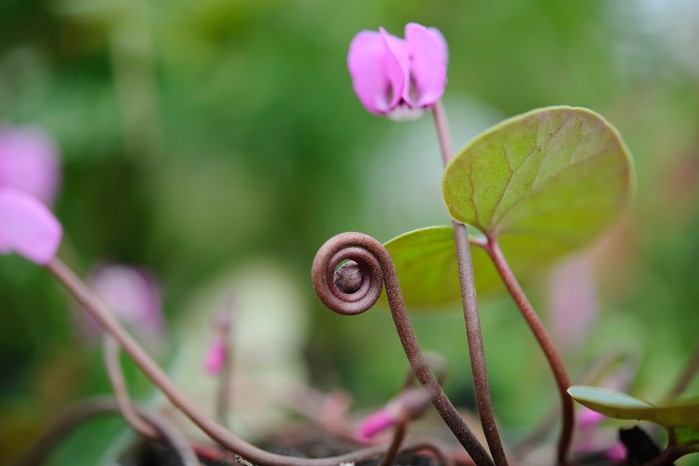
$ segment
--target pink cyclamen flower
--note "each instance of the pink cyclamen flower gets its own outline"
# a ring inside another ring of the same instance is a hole
[[[119,320],[128,325],[144,340],[157,347],[162,339],[164,331],[161,297],[156,281],[148,271],[142,268],[116,264],[107,264],[96,267],[89,277],[89,281],[95,292],[114,313]]]
[[[6,189],[0,188],[0,254],[16,253],[39,265],[46,265],[53,260],[59,247],[63,233],[61,225],[49,209],[43,204],[27,193],[14,189]]]
[[[33,196],[45,204],[51,206],[55,199],[60,183],[61,174],[58,149],[50,136],[40,129],[31,127],[17,128],[6,126],[0,126],[0,188],[14,188],[27,193]]]
[[[205,363],[205,369],[208,373],[213,375],[217,374],[221,371],[228,356],[227,345],[222,341],[216,341],[210,346]]]
[[[365,418],[358,426],[356,432],[357,439],[362,442],[368,442],[376,435],[400,423],[409,421],[417,418],[422,415],[429,405],[431,400],[431,397],[428,392],[422,389],[409,388],[404,390],[399,394],[388,402],[383,408]]]
[[[228,346],[227,342],[229,337],[230,329],[232,322],[232,314],[230,308],[218,313],[214,316],[212,328],[212,342],[208,350],[204,367],[209,374],[216,375],[222,370],[225,363],[229,356]]]
[[[437,29],[425,27],[415,23],[408,23],[405,28],[405,40],[392,35],[380,28],[378,32],[365,30],[358,33],[351,42],[347,61],[355,92],[361,102],[369,112],[397,119],[408,119],[418,117],[424,109],[433,106],[441,98],[446,84],[447,74],[448,51],[445,39]]]

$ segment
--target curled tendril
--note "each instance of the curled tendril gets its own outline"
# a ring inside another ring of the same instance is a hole
[[[354,315],[362,313],[372,307],[380,296],[384,280],[381,259],[382,254],[385,250],[379,242],[370,236],[359,233],[343,233],[332,238],[325,243],[317,253],[313,263],[312,272],[313,285],[318,296],[325,305],[335,312],[345,315]],[[358,280],[350,285],[346,284],[342,266],[344,262],[357,271]]]
[[[382,286],[385,286],[392,317],[402,345],[413,372],[422,386],[433,395],[433,405],[455,436],[471,456],[477,465],[493,465],[492,459],[460,416],[426,363],[414,332],[410,323],[394,265],[389,253],[379,241],[367,235],[360,233],[349,232],[337,235],[329,239],[317,252],[312,268],[312,281],[317,295],[326,306],[337,313],[345,315],[356,315],[364,312],[373,306],[381,295]],[[348,270],[343,270],[343,264],[349,264]],[[353,275],[349,280],[348,273]]]

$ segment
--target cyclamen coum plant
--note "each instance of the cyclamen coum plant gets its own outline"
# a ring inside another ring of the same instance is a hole
[[[360,32],[351,43],[347,60],[354,90],[368,112],[394,119],[419,118],[424,112],[433,114],[444,172],[441,188],[451,224],[410,231],[384,244],[362,233],[342,233],[328,240],[317,253],[312,268],[312,282],[321,301],[338,314],[355,315],[372,308],[384,293],[411,370],[403,388],[386,406],[352,427],[341,422],[325,434],[354,442],[354,450],[325,458],[300,457],[268,452],[245,441],[225,427],[226,402],[217,404],[224,415],[215,421],[183,393],[143,347],[123,326],[111,308],[56,255],[63,233],[60,223],[38,198],[13,186],[0,186],[0,253],[16,253],[45,268],[65,287],[104,332],[105,365],[116,397],[90,401],[71,409],[58,425],[62,427],[98,413],[119,412],[140,435],[168,445],[185,465],[216,461],[226,464],[288,465],[393,464],[414,454],[443,465],[464,464],[488,465],[532,464],[526,448],[515,448],[496,420],[498,409],[491,401],[477,296],[501,281],[513,299],[550,367],[559,395],[560,432],[547,465],[591,464],[587,456],[576,450],[575,428],[597,426],[599,415],[576,416],[573,399],[610,418],[650,420],[666,427],[669,433],[667,448],[643,457],[638,442],[626,442],[623,449],[589,447],[609,464],[667,465],[683,455],[699,451],[699,401],[677,401],[699,366],[695,355],[667,402],[651,403],[605,389],[571,385],[571,379],[548,332],[516,278],[594,240],[624,212],[634,192],[634,174],[629,152],[617,131],[601,116],[588,109],[564,106],[542,108],[509,119],[479,135],[457,154],[452,151],[442,98],[447,80],[448,46],[440,31],[410,22],[402,39],[383,30]],[[443,379],[432,360],[424,355],[408,318],[408,308],[461,301],[477,408],[485,443],[476,432],[479,427],[467,422],[442,388]],[[217,449],[190,440],[158,410],[133,402],[128,393],[118,358],[123,350],[175,407],[221,448]],[[445,447],[438,439],[416,440],[407,435],[408,427],[431,403],[462,448]],[[223,315],[214,323],[212,345],[205,365],[208,371],[228,378],[230,315]],[[45,450],[41,447],[28,454],[19,464],[38,464]],[[372,443],[377,435],[393,428],[389,441]],[[229,386],[221,383],[224,400]]]

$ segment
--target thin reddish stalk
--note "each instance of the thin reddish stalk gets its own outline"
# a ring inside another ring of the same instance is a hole
[[[491,400],[483,339],[475,285],[467,226],[452,220],[454,234],[463,310],[473,381],[474,390],[478,412],[486,440],[496,465],[501,466],[506,466],[508,462],[500,436]],[[439,139],[443,163],[445,168],[452,156],[451,141],[448,129],[448,124],[441,100],[434,107],[434,117]]]
[[[405,438],[407,430],[406,422],[399,422],[395,427],[391,441],[390,445],[383,458],[379,465],[380,466],[390,466],[394,464],[395,459],[396,459],[402,443]]]
[[[364,312],[372,307],[379,298],[384,287],[396,330],[407,358],[416,377],[424,389],[433,395],[432,403],[453,434],[471,456],[477,465],[492,465],[493,463],[487,452],[461,417],[424,361],[424,357],[409,319],[396,271],[390,255],[383,245],[372,237],[360,233],[348,232],[331,237],[317,252],[312,268],[313,285],[317,295],[328,308],[343,315],[355,315]],[[355,261],[362,272],[362,279],[357,289],[351,291],[339,289],[334,281],[337,268],[345,261]]]
[[[120,348],[115,340],[106,334],[103,339],[103,353],[105,365],[110,382],[114,391],[117,404],[123,416],[135,431],[148,438],[154,438],[158,436],[157,430],[151,425],[143,420],[135,411],[132,405],[126,382],[119,359],[120,353]]]
[[[340,456],[318,459],[293,458],[264,451],[242,440],[212,420],[191,403],[150,356],[120,324],[105,306],[73,272],[61,260],[55,259],[46,267],[71,293],[87,312],[98,322],[105,332],[115,339],[141,370],[167,397],[171,403],[175,406],[213,440],[223,446],[257,463],[269,466],[285,466],[292,464],[299,466],[335,466],[340,463],[357,461],[382,453],[383,448],[369,448]]]
[[[234,317],[234,299],[232,295],[229,299],[228,308],[225,312],[227,313],[228,323],[222,331],[223,343],[225,347],[225,358],[221,372],[219,375],[219,385],[217,391],[215,410],[217,418],[220,424],[227,428],[231,428],[228,424],[228,415],[231,409],[233,378],[233,354],[234,348],[231,342],[231,330],[235,325],[233,321]]]
[[[689,386],[692,381],[699,371],[699,346],[698,344],[692,355],[688,361],[683,371],[670,392],[668,399],[672,399],[676,398],[684,392]]]
[[[559,440],[557,456],[558,464],[563,465],[567,464],[567,458],[572,440],[574,425],[574,412],[573,401],[566,391],[570,386],[570,381],[561,358],[543,324],[537,315],[509,266],[495,238],[488,236],[488,241],[484,245],[486,251],[491,258],[503,282],[520,310],[522,315],[532,331],[547,360],[555,378],[561,400],[562,420],[562,430]]]

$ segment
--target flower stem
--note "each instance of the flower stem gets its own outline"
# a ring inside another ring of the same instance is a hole
[[[215,410],[218,422],[225,427],[230,429],[228,422],[228,415],[231,410],[232,391],[233,381],[233,345],[231,342],[231,328],[234,327],[233,321],[235,309],[235,300],[232,294],[229,298],[228,307],[224,312],[225,314],[224,319],[228,320],[227,324],[221,329],[225,351],[225,358],[221,372],[219,376],[219,382],[216,399]]]
[[[119,359],[120,355],[120,348],[117,342],[107,334],[103,338],[103,351],[104,361],[117,404],[122,415],[135,431],[148,438],[153,438],[158,436],[157,430],[151,425],[143,420],[135,411],[132,405],[126,382]]]
[[[434,396],[431,402],[451,431],[478,466],[492,466],[493,462],[485,449],[470,429],[443,390],[437,379],[425,363],[422,351],[410,322],[394,264],[389,253],[381,243],[372,237],[359,233],[347,232],[332,237],[319,249],[313,262],[312,271],[313,284],[317,295],[328,308],[342,315],[357,315],[370,309],[379,298],[384,287],[396,330],[411,368],[422,387]],[[353,292],[342,291],[335,281],[335,271],[344,261],[355,261],[362,272],[361,283]]]
[[[562,411],[562,431],[559,439],[557,459],[559,465],[567,465],[567,456],[572,440],[574,425],[574,410],[572,398],[568,395],[567,390],[570,386],[570,381],[560,356],[555,347],[551,338],[533,308],[510,268],[495,238],[490,235],[483,246],[491,258],[506,287],[520,310],[522,315],[529,326],[543,351],[555,378],[561,399]]]
[[[396,425],[394,431],[390,445],[385,455],[378,466],[390,466],[394,464],[395,459],[396,459],[402,443],[406,435],[407,429],[406,422],[402,421]]]
[[[668,399],[675,399],[685,391],[689,386],[694,377],[699,373],[699,346],[698,344],[680,376],[670,392]]]
[[[491,401],[483,340],[475,285],[467,226],[453,221],[454,234],[456,249],[464,318],[475,394],[478,411],[485,437],[496,465],[503,466],[508,464],[507,458],[500,437]],[[446,116],[441,100],[434,107],[434,117],[439,139],[443,163],[446,166],[451,158],[452,151]]]
[[[45,267],[68,289],[78,302],[123,349],[133,360],[142,372],[166,395],[170,402],[212,439],[221,445],[259,464],[269,466],[285,466],[291,464],[298,466],[334,466],[343,462],[357,462],[382,452],[383,448],[369,448],[334,457],[313,459],[289,457],[264,451],[242,440],[211,419],[197,408],[177,387],[153,359],[120,324],[107,308],[72,271],[60,259],[55,259]]]

